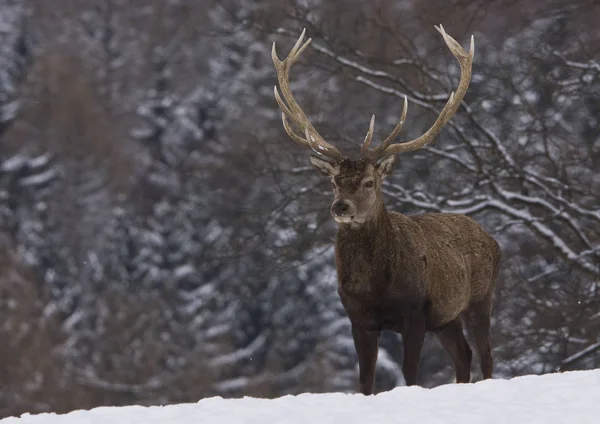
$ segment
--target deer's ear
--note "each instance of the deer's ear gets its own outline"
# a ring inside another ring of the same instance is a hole
[[[381,177],[382,179],[393,172],[395,166],[396,156],[392,155],[393,156],[389,156],[380,162],[376,167],[377,171]]]
[[[321,173],[327,176],[331,176],[335,175],[336,171],[335,165],[327,161],[321,159],[314,156],[310,156],[310,161],[314,168]]]

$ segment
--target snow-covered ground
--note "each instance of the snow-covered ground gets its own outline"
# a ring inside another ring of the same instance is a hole
[[[345,424],[360,423],[393,423],[446,424],[493,423],[524,424],[551,423],[580,424],[600,422],[600,370],[573,372],[540,376],[528,376],[505,380],[491,380],[470,384],[459,385],[453,384],[430,389],[415,387],[403,387],[372,397],[350,394],[306,394],[269,400],[252,398],[235,399],[209,398],[196,403],[158,407],[104,407],[86,411],[76,411],[65,415],[43,414],[0,420],[1,424],[106,424],[141,423],[145,424],[252,423],[268,424],[272,423],[301,424],[341,423]]]

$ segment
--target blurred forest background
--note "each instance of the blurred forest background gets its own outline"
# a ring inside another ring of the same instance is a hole
[[[309,167],[307,151],[285,136],[272,90],[276,79],[269,51],[274,40],[284,57],[304,26],[314,41],[292,73],[293,89],[320,133],[345,152],[357,154],[372,113],[378,114],[377,138],[388,135],[400,114],[404,93],[410,98],[409,118],[399,140],[417,137],[430,126],[460,78],[457,64],[433,25],[441,23],[465,47],[474,33],[476,48],[472,84],[458,113],[430,148],[400,157],[396,172],[385,187],[387,206],[408,214],[439,210],[471,214],[502,244],[503,262],[494,309],[493,342],[497,377],[600,367],[600,7],[597,1],[545,0],[343,0],[145,0],[0,0],[0,416],[112,405],[192,402],[206,396],[274,396],[292,393],[356,390],[357,365],[348,322],[338,298],[332,248],[335,226],[327,213],[331,199],[329,184]],[[420,382],[428,387],[450,382],[454,376],[450,362],[435,338],[428,338],[422,357]],[[382,341],[377,379],[378,391],[402,385],[400,337],[389,333]]]

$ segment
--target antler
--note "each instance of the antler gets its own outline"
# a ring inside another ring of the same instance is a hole
[[[285,102],[281,99],[276,85],[274,91],[275,98],[282,111],[282,120],[285,131],[293,140],[301,144],[309,147],[318,154],[326,156],[338,161],[344,158],[337,148],[327,142],[316,130],[298,104],[293,95],[289,86],[289,73],[292,66],[313,39],[309,39],[303,44],[305,33],[305,28],[296,43],[284,61],[281,61],[277,56],[275,43],[273,43],[271,56],[275,67],[280,88]],[[288,119],[296,123],[301,129],[304,134],[304,138],[295,133],[289,124]]]
[[[372,150],[368,150],[373,136],[374,120],[374,114],[371,120],[370,128],[365,138],[361,152],[361,156],[374,160],[398,154],[417,150],[423,147],[435,139],[442,129],[456,112],[470,84],[474,51],[474,37],[471,36],[470,48],[468,53],[463,49],[459,43],[446,33],[442,25],[434,27],[439,31],[448,47],[460,64],[461,70],[461,78],[456,92],[452,92],[449,99],[437,119],[428,131],[416,139],[403,143],[390,144],[398,134],[405,120],[408,106],[406,95],[404,101],[404,107],[400,120],[390,135],[379,146]]]

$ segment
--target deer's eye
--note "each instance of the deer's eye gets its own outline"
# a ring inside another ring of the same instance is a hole
[[[369,180],[365,182],[364,185],[365,188],[372,188],[374,186],[374,182],[373,180]]]

